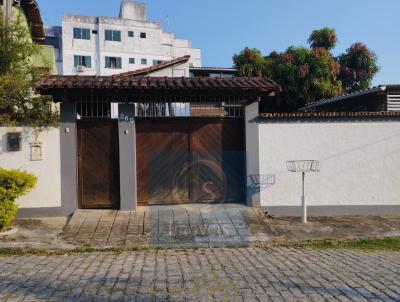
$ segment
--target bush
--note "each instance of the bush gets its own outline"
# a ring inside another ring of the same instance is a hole
[[[4,229],[8,227],[13,223],[16,213],[18,209],[18,206],[15,202],[19,197],[27,193],[36,185],[37,179],[35,176],[24,171],[16,170],[6,170],[0,168],[0,230]]]

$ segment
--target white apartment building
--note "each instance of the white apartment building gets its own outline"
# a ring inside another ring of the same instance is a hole
[[[159,22],[147,21],[147,10],[145,4],[122,0],[119,17],[93,17],[64,14],[62,24],[62,51],[63,63],[62,74],[67,75],[111,75],[144,68],[190,54],[189,66],[201,67],[201,50],[192,48],[190,40],[176,39],[172,32],[164,32]],[[188,71],[175,76],[189,76]]]

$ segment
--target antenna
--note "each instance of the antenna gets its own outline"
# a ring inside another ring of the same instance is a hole
[[[172,33],[171,27],[169,15],[167,13],[166,18],[167,26],[167,30],[169,33]],[[173,38],[172,34],[171,35],[171,44],[170,42],[171,48],[171,57],[174,58],[175,58],[173,46]]]

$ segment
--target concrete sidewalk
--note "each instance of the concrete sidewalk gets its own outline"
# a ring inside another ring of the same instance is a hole
[[[259,209],[236,204],[190,205],[140,207],[136,212],[109,211],[103,210],[79,210],[72,217],[66,226],[66,218],[21,219],[15,222],[18,232],[8,236],[0,237],[0,248],[18,248],[56,250],[73,249],[77,247],[88,246],[99,248],[115,247],[128,249],[145,247],[180,248],[225,247],[241,247],[270,245],[271,241],[280,242],[327,238],[349,239],[356,238],[385,237],[400,237],[400,216],[366,216],[316,217],[309,217],[309,224],[302,224],[299,217],[277,217],[271,218]]]
[[[62,236],[65,240],[78,245],[87,245],[101,247],[129,247],[134,246],[169,247],[247,246],[252,242],[265,242],[271,240],[267,226],[264,222],[265,217],[263,212],[259,209],[251,208],[235,204],[211,205],[196,205],[159,206],[141,207],[135,212],[129,212],[102,210],[98,211],[90,210],[80,210],[75,213],[65,229]]]

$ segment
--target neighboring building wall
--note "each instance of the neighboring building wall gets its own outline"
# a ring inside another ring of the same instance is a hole
[[[33,59],[33,63],[35,67],[45,67],[49,69],[49,73],[53,75],[54,75],[58,74],[58,70],[56,64],[55,54],[55,50],[53,46],[49,45],[39,45],[40,50],[39,54],[34,57]]]
[[[62,28],[59,26],[48,26],[44,28],[45,32],[45,38],[46,36],[45,43],[47,45],[51,45],[54,49],[54,53],[56,65],[57,70],[58,74],[63,74],[62,65],[63,58],[62,51]]]
[[[328,215],[335,214],[400,214],[400,147],[400,120],[391,120],[386,117],[367,120],[363,118],[358,120],[354,119],[321,119],[317,120],[303,119],[294,121],[274,119],[258,119],[256,123],[258,127],[254,127],[254,119],[246,135],[254,135],[259,137],[259,157],[251,160],[259,162],[259,174],[266,182],[261,184],[260,205],[273,213],[284,215],[295,215],[300,214],[301,174],[288,172],[285,164],[287,160],[313,159],[321,161],[321,173],[310,173],[306,175],[306,198],[310,207],[310,214]]]
[[[68,75],[78,74],[85,75],[110,75],[139,69],[153,65],[153,60],[167,61],[180,56],[189,55],[191,56],[189,63],[194,66],[201,66],[201,57],[200,50],[191,48],[191,43],[187,40],[175,39],[174,33],[165,33],[158,22],[151,22],[146,20],[144,11],[135,12],[136,6],[129,6],[136,4],[128,2],[128,6],[125,13],[121,12],[121,16],[126,18],[100,17],[90,17],[70,15],[64,15],[62,25],[63,49],[63,74]],[[91,67],[78,72],[74,66],[74,55],[91,56]],[[121,57],[122,68],[118,69],[105,68],[105,56],[110,57]],[[73,28],[86,28],[90,29],[90,40],[76,39],[73,38]],[[105,29],[112,30],[116,30],[121,32],[121,41],[105,41]],[[134,37],[129,37],[129,31],[134,32]],[[140,33],[145,33],[147,38],[141,38]],[[129,63],[130,58],[134,59],[135,63]],[[147,63],[143,64],[141,59],[146,59]],[[126,19],[136,17],[141,19]]]
[[[185,77],[189,77],[189,62],[184,62],[186,63],[179,64],[169,67],[156,71],[152,72],[148,76],[155,77],[166,77],[164,76],[171,77],[180,77],[184,76]]]
[[[43,160],[35,161],[31,160],[31,148],[30,143],[34,141],[35,137],[32,129],[26,128],[12,128],[0,127],[0,137],[1,141],[0,148],[0,167],[7,169],[19,169],[28,171],[38,178],[38,182],[35,188],[28,194],[20,198],[18,202],[21,208],[53,208],[61,206],[61,180],[60,157],[60,131],[58,128],[40,133],[37,140],[42,143],[44,154]],[[22,151],[7,151],[7,132],[17,132],[22,132]]]
[[[28,194],[20,198],[17,202],[20,206],[19,217],[23,211],[22,216],[28,217],[58,215],[55,209],[61,208],[61,179],[60,156],[60,132],[59,128],[54,128],[48,131],[41,132],[36,140],[42,144],[43,156],[42,160],[33,160],[31,152],[31,143],[35,141],[35,137],[33,129],[25,127],[0,127],[0,167],[6,169],[20,169],[30,172],[38,178],[38,182],[35,188]],[[34,66],[40,68],[44,67],[49,68],[50,74],[57,74],[57,70],[55,56],[54,47],[50,45],[43,45],[39,45],[40,53],[32,58]],[[21,151],[7,151],[7,132],[22,132],[22,138]],[[13,14],[23,16],[23,22],[24,26],[28,27],[28,22],[21,7],[13,6]]]

